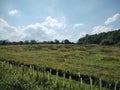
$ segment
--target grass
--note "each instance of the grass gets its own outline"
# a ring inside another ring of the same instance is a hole
[[[0,46],[0,58],[3,58],[7,60],[12,60],[21,62],[27,64],[34,64],[39,65],[45,67],[49,67],[58,70],[62,70],[63,72],[68,71],[73,74],[75,74],[77,75],[79,71],[82,74],[98,77],[102,79],[103,80],[110,82],[119,82],[120,80],[120,47],[112,46],[108,46],[90,45],[81,45],[73,44],[67,45],[57,44],[59,45],[53,44],[40,44],[38,45],[14,45],[4,46]]]
[[[69,79],[66,79],[64,74],[63,77],[58,77],[58,73],[56,73],[56,76],[50,74],[50,72],[46,72],[37,70],[35,70],[31,67],[29,68],[24,66],[18,67],[20,66],[15,66],[11,64],[4,62],[0,62],[0,73],[1,71],[0,78],[0,90],[90,90],[90,86],[85,84],[80,84],[83,86],[79,86],[80,82],[72,80],[70,76],[69,75]],[[92,90],[99,90],[99,88],[95,86],[92,86]],[[104,88],[102,88],[102,90],[107,90]]]

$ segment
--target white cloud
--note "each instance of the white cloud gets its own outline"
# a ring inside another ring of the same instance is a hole
[[[84,34],[83,32],[80,36],[77,31],[77,35],[75,31],[73,34],[73,28],[71,31],[71,27],[65,25],[67,24],[62,19],[58,21],[58,20],[49,16],[42,22],[39,22],[37,23],[24,26],[15,27],[8,24],[7,21],[6,21],[2,19],[0,19],[0,40],[5,40],[7,39],[11,41],[29,40],[35,39],[36,40],[43,41],[54,40],[56,39],[61,40],[68,39],[72,41],[76,41],[76,40],[79,35],[79,38],[83,36]],[[77,27],[83,25],[81,24],[76,24],[75,26]],[[69,30],[67,33],[66,29]]]
[[[18,14],[18,10],[14,9],[12,10],[11,10],[7,13],[12,16]]]
[[[73,29],[76,29],[84,25],[80,23],[79,24],[75,24],[73,25]]]
[[[9,26],[7,22],[4,20],[0,18],[0,30],[2,30],[2,28],[6,27],[4,26]]]
[[[57,21],[57,20],[53,18],[50,16],[48,16],[45,21],[46,22],[42,22],[43,27],[44,26],[55,27],[61,27],[62,25],[62,23]]]
[[[110,26],[109,24],[113,22],[114,22],[120,18],[120,14],[118,13],[116,14],[115,14],[111,17],[108,18],[104,23],[104,25],[100,25],[96,26],[93,27],[93,32],[92,30],[91,34],[98,34],[104,32],[106,32],[111,31],[116,29],[112,27],[114,26]]]
[[[51,18],[50,16],[46,18],[45,21],[44,21],[40,23],[32,24],[22,27],[24,26],[22,26],[18,28],[19,27],[14,27],[8,24],[5,20],[1,19],[0,20],[0,39],[7,39],[13,41],[25,40],[29,40],[33,39],[42,41],[45,40],[51,40],[58,39],[60,40],[64,38],[66,39],[67,37],[70,38],[68,37],[70,36],[59,33],[59,30],[63,29],[64,25],[64,23],[62,22],[60,22],[54,18]]]
[[[120,18],[120,14],[118,13],[114,15],[113,16],[108,18],[104,23],[106,25],[107,25],[119,19]]]
[[[88,33],[84,32],[81,32],[77,38],[77,40],[83,37]]]
[[[6,40],[6,39],[14,41],[17,41],[18,39],[18,41],[22,39],[23,37],[24,39],[25,33],[24,35],[23,31],[18,30],[18,28],[11,26],[4,20],[2,19],[0,19],[0,39]]]
[[[45,26],[41,25],[41,23],[35,23],[37,24],[32,24],[27,26],[23,28],[22,29],[26,35],[25,39],[31,40],[30,39],[44,40],[51,40],[54,35],[55,37],[56,31]]]
[[[98,34],[103,32],[107,32],[113,30],[113,27],[111,26],[106,26],[101,25],[93,27],[93,30],[91,34]]]

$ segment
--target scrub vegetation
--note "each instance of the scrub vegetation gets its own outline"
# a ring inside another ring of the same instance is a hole
[[[52,70],[53,77],[56,77],[56,73],[58,72],[58,77],[63,77],[63,74],[66,74],[66,78],[69,79],[70,77],[68,76],[71,76],[71,80],[79,81],[80,78],[82,78],[82,81],[87,84],[91,86],[93,85],[99,87],[100,85],[100,80],[102,84],[101,86],[105,88],[111,88],[114,90],[119,90],[120,88],[120,47],[114,46],[108,46],[92,45],[88,45],[68,44],[34,44],[32,45],[6,45],[0,46],[0,60],[2,61],[6,61],[12,64],[15,64],[15,66],[23,65],[28,66],[29,69],[30,67],[30,65],[34,65],[34,67],[44,68],[47,69],[46,72]],[[12,75],[16,76],[15,74],[9,73]],[[91,90],[96,90],[98,89],[93,89],[91,88]],[[80,77],[79,77],[78,73],[80,73]],[[9,75],[10,76],[8,73],[8,72],[5,73]],[[10,70],[13,71],[14,73],[14,70]],[[18,70],[17,70],[18,72],[20,71]],[[90,90],[90,88],[88,89],[89,90]]]

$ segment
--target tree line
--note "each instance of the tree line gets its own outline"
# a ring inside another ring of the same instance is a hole
[[[8,40],[0,40],[0,45],[16,45],[31,44],[77,44],[75,43],[80,44],[92,44],[107,45],[119,45],[120,47],[120,29],[118,30],[107,32],[105,32],[98,34],[91,35],[87,34],[86,33],[85,37],[83,37],[79,39],[78,39],[76,43],[72,42],[71,41],[67,39],[60,41],[56,39],[53,41],[44,41],[40,42],[36,40],[32,40],[18,41],[14,41],[12,42]]]
[[[108,32],[104,32],[99,34],[90,35],[86,34],[86,36],[82,38],[81,38],[76,42],[79,44],[94,44],[107,45],[120,45],[120,29],[118,30]]]
[[[14,41],[4,40],[0,40],[0,45],[22,45],[27,44],[25,45],[30,44],[75,44],[67,39],[60,41],[56,39],[53,41],[45,41],[41,42],[36,40],[32,40],[18,41]]]

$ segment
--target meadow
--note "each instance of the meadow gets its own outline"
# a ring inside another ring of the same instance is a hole
[[[92,78],[92,83],[95,85],[99,86],[99,84],[98,84],[101,79],[102,83],[102,86],[111,89],[109,88],[113,88],[110,90],[119,90],[120,88],[120,47],[114,46],[109,46],[91,45],[87,45],[69,44],[38,44],[34,45],[8,45],[0,46],[0,60],[5,61],[11,61],[23,64],[24,65],[33,65],[38,66],[42,68],[47,68],[49,72],[50,69],[56,71],[51,74],[57,74],[55,73],[58,72],[58,76],[64,76],[59,73],[65,74],[64,73],[72,77],[70,78],[78,82],[78,79],[76,79],[79,75],[83,78],[83,82],[91,85],[91,80],[88,79]],[[82,89],[85,90],[91,90],[89,89]],[[66,76],[67,79],[69,79],[69,77]],[[74,90],[78,90],[76,89],[71,89]],[[94,90],[98,90],[96,89],[91,89]],[[116,89],[114,88],[116,85]],[[53,76],[55,77],[57,75]]]

